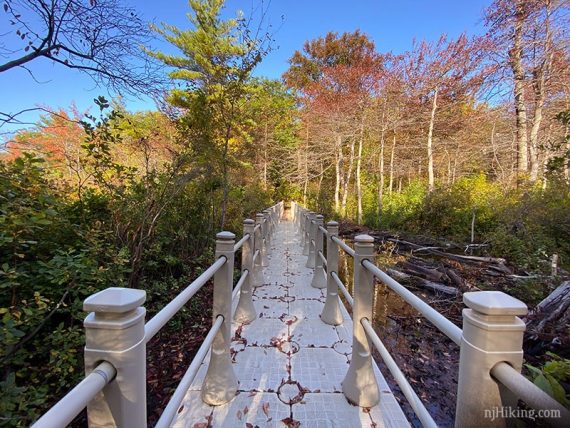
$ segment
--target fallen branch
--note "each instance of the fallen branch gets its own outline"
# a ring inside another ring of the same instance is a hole
[[[417,276],[409,274],[393,269],[387,269],[387,273],[395,279],[402,281],[407,281],[411,280],[419,286],[428,289],[446,294],[452,296],[456,296],[459,292],[456,288],[444,285],[444,284],[433,282]]]

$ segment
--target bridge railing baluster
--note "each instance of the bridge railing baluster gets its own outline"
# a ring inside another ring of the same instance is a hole
[[[235,249],[234,251],[235,237],[233,233],[224,231],[217,234],[215,257],[217,259],[224,257],[227,262],[214,274],[213,307],[212,315],[214,324],[219,316],[223,316],[222,326],[214,338],[210,354],[210,360],[201,391],[202,400],[206,403],[212,405],[220,405],[231,401],[236,395],[238,383],[237,378],[233,370],[230,353],[231,333],[231,316],[233,276]]]
[[[354,252],[354,277],[353,292],[354,296],[353,317],[353,334],[352,355],[348,371],[342,383],[342,390],[345,396],[352,402],[362,407],[374,407],[379,401],[379,390],[377,381],[374,373],[370,343],[360,320],[365,319],[372,320],[372,306],[374,299],[374,276],[361,264],[365,260],[374,260],[374,239],[368,235],[359,235],[355,237]]]
[[[264,281],[263,271],[262,266],[263,239],[262,234],[263,227],[262,227],[264,218],[262,213],[257,213],[255,222],[256,224],[254,230],[254,248],[253,271],[254,269],[253,284],[254,286],[258,286],[263,285]]]
[[[324,223],[323,216],[319,214],[316,217],[315,225],[316,231],[315,237],[314,254],[315,267],[311,284],[312,287],[317,288],[326,288],[326,280],[323,261],[321,258],[320,254],[322,254],[323,246],[324,234],[321,229]]]
[[[243,225],[243,236],[249,235],[248,239],[244,243],[242,249],[242,259],[241,274],[247,276],[240,290],[239,299],[234,316],[234,320],[244,323],[248,323],[254,320],[257,316],[252,299],[252,290],[254,282],[254,269],[253,264],[254,250],[255,246],[254,242],[255,232],[254,234],[255,221],[251,219],[245,219]]]
[[[316,223],[317,215],[315,212],[311,212],[309,225],[308,246],[308,256],[306,264],[306,267],[311,268],[315,268],[315,254],[316,256],[315,248],[316,238],[317,232],[316,234],[317,228]]]
[[[307,256],[309,255],[310,239],[310,232],[311,218],[315,213],[309,211],[305,213],[304,229],[304,233],[305,239],[303,249],[303,255]]]
[[[333,275],[338,273],[339,248],[335,241],[331,238],[334,236],[338,236],[339,227],[337,222],[333,221],[327,223],[327,234],[326,238],[327,246],[327,263],[326,282],[327,292],[325,304],[321,316],[322,321],[330,325],[338,325],[342,324],[343,320],[342,314],[340,308],[340,302],[338,292],[338,287]]]

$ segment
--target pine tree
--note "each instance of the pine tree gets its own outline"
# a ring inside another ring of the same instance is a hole
[[[240,124],[252,71],[268,50],[268,37],[261,39],[253,36],[247,22],[240,13],[235,19],[223,20],[220,15],[224,4],[224,0],[189,0],[192,11],[188,16],[193,28],[185,30],[164,23],[161,28],[155,27],[155,31],[181,51],[182,55],[174,55],[154,51],[148,53],[173,69],[168,75],[176,82],[176,87],[171,90],[167,99],[169,103],[185,112],[180,122],[183,132],[189,139],[189,147],[195,160],[202,164],[211,176],[213,182],[218,182],[221,177],[222,195],[220,221],[222,230],[225,224],[230,183],[229,169],[232,163],[231,143],[240,133]]]

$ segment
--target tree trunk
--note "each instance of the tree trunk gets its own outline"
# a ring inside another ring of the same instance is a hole
[[[393,191],[394,173],[394,159],[395,155],[396,139],[396,129],[394,129],[393,132],[393,136],[391,152],[390,159],[389,183],[389,193],[391,196]]]
[[[383,201],[383,197],[385,181],[384,172],[384,157],[385,135],[385,130],[382,126],[380,142],[379,165],[379,176],[378,199],[378,217],[380,218],[382,214],[383,206],[382,207]]]
[[[363,216],[362,213],[362,199],[361,176],[361,163],[363,146],[364,130],[364,116],[361,123],[360,135],[358,149],[358,153],[356,169],[356,176],[357,198],[357,223],[361,225]]]
[[[530,178],[533,182],[537,180],[541,163],[539,157],[539,151],[538,136],[541,124],[544,104],[545,101],[546,83],[547,76],[549,75],[552,62],[552,38],[550,30],[550,2],[548,1],[546,5],[546,16],[544,24],[545,30],[544,53],[544,57],[540,64],[533,70],[534,107],[534,112],[530,134],[530,163],[531,169]]]
[[[348,189],[350,182],[354,161],[355,140],[356,139],[352,138],[350,149],[350,154],[347,174],[344,183],[343,194],[342,199],[341,212],[343,216],[346,216],[346,209],[348,194]]]
[[[264,136],[264,151],[263,180],[263,184],[264,190],[267,190],[267,159],[268,137],[268,124],[266,121],[265,125]]]
[[[228,125],[226,131],[222,161],[223,187],[223,197],[221,211],[221,219],[220,230],[224,230],[226,218],[227,208],[229,193],[229,177],[228,164],[229,144],[231,133],[231,126]]]
[[[317,209],[319,212],[321,207],[320,205],[321,195],[321,191],[322,183],[324,176],[324,166],[322,160],[320,163],[320,175],[318,183],[317,192],[316,203],[317,201]]]
[[[340,213],[340,195],[341,185],[342,163],[342,138],[339,134],[337,137],[337,147],[335,167],[335,196],[334,194],[335,202],[335,213]]]
[[[438,92],[439,88],[436,88],[434,92],[433,100],[430,119],[428,132],[427,145],[428,167],[428,180],[429,192],[433,191],[435,186],[434,177],[433,154],[433,131],[437,106],[437,102]]]
[[[309,127],[307,124],[306,133],[306,137],[305,158],[305,178],[304,182],[303,199],[303,204],[306,208],[307,204],[306,202],[307,198],[307,191],[309,178],[308,167],[308,161],[309,139]]]
[[[524,16],[524,0],[517,0],[516,13],[514,29],[514,41],[512,49],[509,52],[510,65],[514,78],[514,95],[515,101],[516,123],[517,155],[517,171],[519,175],[528,173],[528,160],[527,117],[524,96],[524,70],[522,61],[523,51],[522,45]]]

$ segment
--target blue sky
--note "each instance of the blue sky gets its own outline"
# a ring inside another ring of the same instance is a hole
[[[256,75],[277,78],[287,69],[287,61],[296,49],[301,49],[305,41],[324,35],[329,31],[342,32],[360,29],[373,39],[379,51],[403,52],[411,47],[413,39],[436,40],[442,32],[454,37],[466,31],[470,35],[484,32],[481,20],[482,12],[491,0],[272,0],[269,4],[266,20],[271,25],[275,40],[274,50],[267,56],[255,72]],[[38,105],[68,108],[74,101],[81,111],[92,105],[92,99],[99,95],[108,95],[105,88],[97,88],[89,77],[73,70],[69,70],[39,58],[29,65],[39,83],[34,81],[26,70],[14,69],[0,74],[0,111],[13,112]],[[148,21],[164,22],[188,29],[186,14],[189,10],[187,0],[164,0],[160,1],[138,0],[125,0],[140,11]],[[246,14],[259,5],[261,0],[227,0],[224,16],[235,16],[237,10],[243,10]],[[152,109],[155,105],[148,99],[126,99],[127,108],[134,110]],[[25,118],[29,122],[37,121],[37,113],[32,113]],[[2,131],[9,130],[5,126]]]

